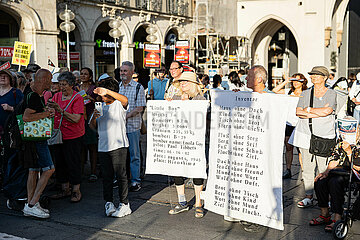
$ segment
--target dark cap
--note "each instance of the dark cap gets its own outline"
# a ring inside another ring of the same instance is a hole
[[[324,66],[316,66],[312,68],[311,72],[308,72],[309,75],[320,75],[324,76],[329,77],[329,73],[328,69]]]
[[[26,67],[23,71],[22,69],[22,72],[29,72],[36,73],[41,67],[39,65],[35,64],[28,64],[27,69]]]

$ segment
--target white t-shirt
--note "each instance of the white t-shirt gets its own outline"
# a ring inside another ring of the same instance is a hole
[[[112,104],[107,105],[104,103],[102,103],[103,112],[103,116],[97,117],[97,124],[99,137],[98,148],[98,152],[107,152],[115,150],[121,148],[130,146],[129,145],[126,133],[126,113],[128,109],[123,107],[120,101],[115,100]]]

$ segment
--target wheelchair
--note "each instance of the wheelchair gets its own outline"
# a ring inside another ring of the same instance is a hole
[[[357,178],[352,170],[346,174],[349,175],[349,183],[347,189],[347,201],[345,201],[345,205],[343,214],[342,219],[335,222],[332,233],[334,238],[338,240],[346,239],[350,229],[352,226],[354,221],[360,220],[360,193],[359,195],[360,187],[360,180],[353,181]],[[351,169],[353,169],[353,161],[351,161]]]

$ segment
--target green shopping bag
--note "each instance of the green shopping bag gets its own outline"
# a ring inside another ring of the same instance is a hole
[[[46,118],[35,121],[29,122],[24,122],[23,119],[23,115],[17,115],[17,120],[22,140],[27,141],[41,141],[49,139],[52,135],[54,122],[54,118]]]

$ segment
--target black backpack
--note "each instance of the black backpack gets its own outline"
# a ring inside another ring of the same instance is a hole
[[[29,94],[22,99],[19,104],[15,107],[13,112],[9,115],[5,122],[3,139],[3,146],[6,148],[16,149],[20,149],[22,144],[22,140],[18,124],[17,118],[16,116],[24,113],[26,107],[26,103],[31,94],[30,92]]]

